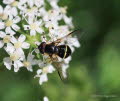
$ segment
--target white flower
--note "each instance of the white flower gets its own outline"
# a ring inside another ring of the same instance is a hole
[[[21,20],[19,16],[14,16],[16,17],[10,16],[9,15],[9,19],[5,22],[6,30],[11,33],[11,28],[15,30],[16,31],[17,31],[21,28],[17,25],[18,21],[19,23],[20,21]]]
[[[49,101],[48,97],[45,96],[43,99],[43,101]]]
[[[5,66],[6,66],[7,69],[11,70],[11,67],[14,66],[14,72],[18,72],[19,68],[23,66],[23,63],[21,61],[23,60],[24,56],[24,54],[20,55],[22,54],[19,54],[19,52],[15,51],[14,46],[13,48],[12,44],[8,43],[7,45],[6,52],[7,50],[8,52],[8,55],[9,53],[10,57],[5,57],[3,61]],[[9,48],[12,50],[9,50],[9,52],[7,49]]]
[[[45,22],[45,27],[50,28],[54,27],[53,28],[59,27],[58,26],[58,20],[60,19],[59,12],[56,10],[49,10],[48,13],[45,14],[43,18],[43,19]]]
[[[23,52],[24,54],[23,49],[28,49],[30,46],[30,44],[26,42],[25,43],[26,37],[26,36],[21,34],[17,40],[14,36],[11,37],[11,41],[14,45],[14,48],[17,49],[15,50],[19,52],[19,54],[23,54]],[[9,50],[9,49],[8,48],[8,50]]]
[[[71,28],[73,28],[72,18],[67,16],[66,14],[67,12],[67,7],[66,6],[64,7],[60,7],[59,12],[60,12],[61,20],[62,18],[67,25],[68,26]]]
[[[7,20],[8,16],[14,16],[14,17],[18,15],[18,11],[16,7],[9,5],[7,5],[4,9],[1,5],[0,10],[0,18],[3,20]]]
[[[37,16],[39,16],[44,17],[47,13],[46,9],[44,7],[40,7],[42,8],[38,9]]]
[[[0,4],[0,18],[3,20],[7,20],[8,16],[8,15],[12,13],[11,10],[11,8],[8,4],[4,9]]]
[[[30,30],[30,34],[31,36],[35,36],[36,34],[36,32],[41,33],[43,33],[43,29],[41,27],[42,21],[40,20],[41,21],[29,22],[29,25],[24,25],[24,29],[26,30]],[[31,20],[32,20],[32,19],[31,18]]]
[[[28,60],[24,59],[23,62],[24,66],[28,69],[27,70],[32,72],[33,71],[32,66],[37,64],[37,60],[34,59],[35,56],[30,53],[29,52],[27,59]]]
[[[10,43],[11,37],[10,35],[4,32],[0,31],[0,38],[2,38],[2,40],[0,40],[0,48],[2,48],[3,47],[5,43]]]
[[[27,18],[28,22],[29,22],[35,18],[35,15],[37,18],[37,14],[38,8],[36,7],[31,7],[33,8],[26,9],[25,8],[23,12],[24,14],[24,18],[27,17],[29,18]]]
[[[67,70],[69,66],[68,64],[63,64],[62,67],[62,73],[64,78],[67,78]]]
[[[46,0],[48,1],[42,0],[3,0],[4,5],[5,3],[5,7],[0,6],[0,48],[2,48],[7,52],[9,56],[4,58],[3,62],[7,69],[11,70],[12,67],[14,67],[14,71],[16,72],[22,67],[26,67],[28,71],[33,71],[33,66],[36,65],[40,68],[37,71],[37,75],[34,77],[39,77],[39,81],[40,85],[48,80],[48,73],[53,73],[55,70],[52,64],[51,59],[49,55],[43,55],[43,61],[40,55],[39,57],[40,53],[38,49],[35,52],[33,56],[32,52],[33,53],[32,49],[35,49],[41,42],[45,41],[46,43],[50,43],[58,39],[63,37],[65,37],[64,40],[63,40],[58,44],[61,45],[67,44],[71,49],[73,52],[75,49],[75,47],[80,47],[77,37],[72,37],[72,34],[70,37],[66,37],[65,36],[69,34],[73,28],[72,18],[67,16],[67,7],[61,7],[57,4],[59,0]],[[66,71],[69,66],[69,62],[71,61],[71,56],[67,58],[63,60],[63,59],[59,57],[57,63],[61,65],[60,66],[62,70],[63,75],[66,79],[67,75]],[[46,9],[46,2],[50,4],[50,10]],[[48,101],[48,97],[44,97],[44,101]],[[25,53],[24,49],[26,49]],[[41,37],[44,36],[43,38]],[[35,60],[38,59],[40,60]]]
[[[38,69],[37,71],[37,75],[34,77],[39,77],[40,79],[39,78],[39,83],[40,85],[44,82],[48,81],[47,74],[50,73],[51,73],[56,70],[54,68],[52,65],[48,65],[48,66],[41,68],[43,69]]]
[[[73,48],[75,47],[79,48],[80,46],[80,44],[77,38],[75,37],[71,37],[67,38],[67,43],[70,47],[73,53],[75,49]]]

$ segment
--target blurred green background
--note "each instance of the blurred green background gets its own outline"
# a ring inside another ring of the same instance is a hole
[[[76,29],[80,28],[84,29],[85,33],[80,40],[81,44],[81,48],[77,49],[73,55],[73,58],[70,64],[69,72],[69,76],[70,82],[66,84],[63,84],[58,77],[57,72],[49,75],[49,81],[41,86],[38,83],[38,79],[33,78],[36,73],[30,73],[26,69],[22,69],[17,74],[12,71],[8,71],[5,67],[0,67],[4,69],[0,71],[0,101],[41,101],[45,94],[48,97],[50,101],[120,101],[120,0],[60,0],[59,5],[63,6],[68,5],[68,15],[73,17],[73,21]],[[0,61],[2,61],[3,54],[0,55]],[[2,53],[2,49],[0,52]]]

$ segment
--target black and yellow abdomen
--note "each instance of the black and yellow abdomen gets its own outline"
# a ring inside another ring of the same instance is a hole
[[[66,58],[71,55],[71,50],[69,46],[67,45],[59,45],[61,46],[57,46],[59,47],[59,51],[57,55],[62,58]]]

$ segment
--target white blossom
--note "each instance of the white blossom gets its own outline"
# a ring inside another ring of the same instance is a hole
[[[49,81],[48,80],[47,74],[50,73],[51,73],[56,70],[54,68],[52,65],[48,65],[48,66],[41,68],[43,69],[38,69],[37,71],[37,75],[34,77],[39,77],[40,79],[39,78],[39,82],[40,86],[43,82]]]
[[[21,34],[17,40],[14,36],[11,37],[11,41],[14,45],[14,48],[17,49],[15,50],[19,52],[19,54],[23,54],[23,52],[24,54],[23,49],[28,49],[30,46],[30,44],[26,42],[25,43],[26,37],[26,36]],[[9,49],[8,48],[8,50],[9,50]]]
[[[42,21],[40,20],[41,21],[29,22],[29,25],[24,25],[24,29],[26,30],[30,30],[30,34],[31,36],[35,36],[36,34],[36,32],[41,33],[43,32],[43,29],[41,27]],[[33,21],[32,18],[31,21]]]
[[[21,28],[17,25],[18,21],[19,23],[20,21],[21,20],[19,16],[13,17],[14,16],[9,16],[9,20],[8,18],[4,23],[6,27],[6,29],[5,27],[6,32],[13,34],[15,34],[14,30],[15,31],[17,31]]]
[[[10,35],[2,31],[0,31],[0,38],[2,38],[2,40],[0,40],[0,48],[1,48],[5,45],[3,44],[7,44],[10,43],[11,37]]]
[[[25,58],[23,61],[24,66],[28,69],[27,70],[32,72],[33,71],[32,66],[37,64],[37,60],[33,58],[36,57],[30,53],[29,53],[26,60]]]
[[[7,20],[8,16],[9,15],[13,12],[11,12],[11,8],[8,4],[4,9],[0,4],[0,18],[3,20]]]
[[[39,49],[37,49],[41,42],[46,42],[47,44],[52,42],[55,41],[60,38],[65,38],[57,45],[68,45],[72,51],[73,53],[75,49],[75,47],[80,47],[80,44],[77,38],[73,35],[66,37],[73,29],[72,17],[67,16],[67,7],[61,7],[57,4],[59,0],[47,0],[47,1],[50,5],[50,9],[46,9],[46,1],[44,0],[2,0],[5,5],[5,6],[0,5],[0,48],[2,48],[5,52],[6,50],[6,56],[4,57],[3,62],[7,69],[11,70],[13,67],[15,72],[18,72],[21,67],[26,67],[28,71],[34,71],[33,66],[34,66],[38,67],[37,74],[35,77],[39,77],[39,83],[40,85],[48,81],[48,73],[53,73],[53,71],[55,71],[52,61],[49,55],[41,55],[39,51]],[[63,72],[63,76],[67,78],[67,74],[66,71],[69,67],[69,63],[72,59],[72,57],[71,56],[67,57],[69,58],[63,59],[57,56],[58,60],[57,62],[62,63],[61,66]],[[44,101],[48,101],[48,97],[44,97]],[[61,21],[65,23],[60,24]]]
[[[23,61],[24,55],[25,54],[19,54],[19,52],[15,51],[15,50],[11,43],[8,43],[6,49],[6,51],[7,51],[10,56],[11,57],[5,57],[3,61],[5,66],[6,66],[7,69],[11,70],[11,67],[14,66],[14,72],[18,72],[19,68],[23,66],[22,59]],[[10,48],[10,50],[7,50],[8,49]]]

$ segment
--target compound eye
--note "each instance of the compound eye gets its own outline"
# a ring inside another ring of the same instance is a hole
[[[41,54],[44,54],[45,50],[46,43],[44,42],[42,42],[38,47],[39,50]]]

